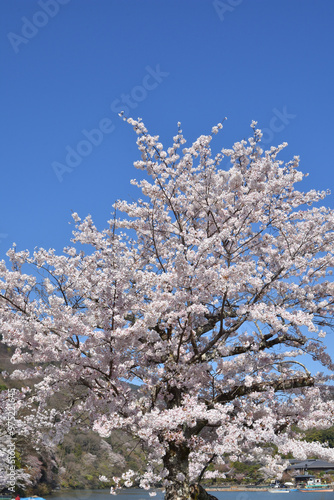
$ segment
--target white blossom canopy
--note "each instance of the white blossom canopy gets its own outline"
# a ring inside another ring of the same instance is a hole
[[[180,127],[171,147],[165,150],[158,137],[150,135],[141,120],[127,119],[138,135],[137,143],[142,157],[134,166],[146,172],[143,180],[133,182],[142,191],[142,198],[132,203],[117,201],[114,205],[115,214],[106,230],[97,230],[90,216],[82,220],[74,213],[76,228],[73,234],[73,245],[58,256],[54,250],[18,251],[14,248],[8,252],[11,268],[3,261],[0,267],[1,286],[0,307],[1,332],[6,343],[17,348],[12,362],[34,363],[27,373],[17,372],[16,377],[38,375],[43,378],[36,388],[36,396],[41,403],[58,391],[71,392],[80,385],[86,389],[64,413],[64,419],[89,410],[93,428],[106,437],[114,429],[126,430],[143,442],[148,454],[148,467],[140,476],[141,486],[148,489],[156,481],[163,481],[166,487],[197,481],[205,475],[223,475],[224,463],[233,458],[258,460],[273,475],[284,469],[281,456],[290,453],[302,460],[312,454],[334,461],[334,451],[320,444],[303,441],[293,428],[326,427],[332,425],[334,405],[329,386],[333,364],[324,344],[325,333],[333,324],[333,242],[334,212],[320,205],[327,193],[312,190],[305,193],[297,190],[295,184],[304,178],[298,167],[298,156],[286,164],[277,157],[286,144],[263,151],[261,147],[261,133],[252,122],[253,136],[213,156],[210,147],[211,138],[222,126],[213,127],[211,135],[202,135],[189,147],[182,148],[185,143]],[[308,356],[323,365],[325,373],[312,375],[307,368]],[[124,485],[131,485],[138,474],[130,471],[123,476]],[[228,159],[229,167],[221,167]],[[135,391],[130,383],[139,385]]]

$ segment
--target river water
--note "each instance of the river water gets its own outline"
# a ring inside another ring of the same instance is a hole
[[[127,489],[120,492],[115,496],[110,494],[108,490],[78,490],[62,492],[58,492],[48,496],[46,500],[163,500],[164,496],[162,492],[158,490],[156,496],[151,497],[148,492],[141,489]],[[288,493],[272,493],[265,491],[240,491],[236,492],[226,491],[210,491],[210,493],[216,496],[220,500],[307,500],[334,500],[334,492],[309,492],[305,493],[298,491],[292,491]]]

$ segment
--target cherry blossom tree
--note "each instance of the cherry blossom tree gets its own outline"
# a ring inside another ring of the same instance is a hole
[[[82,220],[76,213],[72,244],[60,256],[53,250],[17,251],[15,247],[8,251],[9,266],[3,261],[0,266],[1,288],[0,304],[1,332],[5,343],[17,347],[12,362],[31,364],[32,368],[14,372],[15,377],[41,377],[33,392],[33,399],[43,407],[52,395],[62,392],[73,395],[71,404],[63,409],[63,422],[89,414],[92,427],[105,437],[115,429],[127,431],[141,443],[147,452],[147,469],[138,474],[130,470],[120,478],[113,478],[114,489],[138,483],[147,490],[163,483],[166,500],[206,497],[200,482],[205,478],[219,476],[230,461],[252,460],[261,464],[266,475],[278,476],[285,468],[284,455],[291,452],[298,460],[313,455],[334,461],[334,450],[318,443],[308,443],[293,429],[326,428],[333,423],[334,403],[330,396],[333,364],[324,344],[325,333],[333,326],[334,286],[332,282],[334,211],[321,206],[326,192],[296,190],[296,185],[305,176],[298,170],[299,158],[286,163],[277,158],[286,144],[261,150],[261,131],[252,123],[253,135],[214,155],[210,145],[221,124],[186,148],[180,125],[172,146],[165,150],[158,137],[150,135],[141,120],[127,119],[136,132],[141,159],[134,166],[143,171],[142,180],[131,182],[141,190],[142,196],[136,202],[117,201],[107,230],[97,230],[90,216]],[[316,361],[323,372],[311,374],[308,368],[308,359]]]

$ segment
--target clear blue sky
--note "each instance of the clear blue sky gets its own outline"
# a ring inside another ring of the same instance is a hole
[[[1,80],[1,184],[0,259],[14,240],[20,249],[32,249],[36,246],[53,247],[59,250],[69,242],[71,209],[84,216],[90,213],[100,228],[104,227],[115,198],[137,197],[137,190],[129,185],[129,179],[139,175],[131,163],[138,158],[133,130],[118,118],[117,111],[126,105],[134,118],[141,116],[153,134],[160,134],[166,144],[175,133],[177,121],[181,121],[184,133],[189,140],[210,131],[212,126],[227,116],[223,132],[216,140],[226,147],[248,135],[253,118],[265,129],[268,145],[288,141],[287,158],[299,153],[302,160],[301,169],[310,173],[306,186],[321,189],[332,188],[334,176],[332,145],[334,135],[333,70],[334,2],[330,0],[222,0],[216,3],[210,0],[2,0],[1,5],[1,68],[4,76]],[[67,147],[78,149],[87,156],[68,159],[77,166],[57,177],[53,167],[55,161],[66,165]],[[82,130],[90,131],[102,126],[103,133],[93,136],[96,145],[87,146]],[[332,195],[328,202],[334,206]]]
[[[40,246],[60,250],[69,243],[71,209],[83,217],[90,213],[98,226],[103,229],[110,215],[112,203],[118,198],[134,198],[140,193],[128,181],[140,175],[131,165],[138,157],[133,129],[118,118],[117,110],[129,108],[129,116],[142,117],[152,133],[159,134],[166,145],[175,133],[177,121],[181,121],[185,136],[190,140],[210,131],[212,126],[227,116],[223,132],[216,139],[220,146],[229,147],[234,141],[249,137],[251,120],[256,120],[264,130],[268,146],[287,141],[290,145],[285,153],[287,160],[298,153],[301,157],[301,169],[309,174],[304,188],[332,189],[334,177],[332,146],[334,134],[333,69],[334,29],[334,2],[329,0],[23,0],[2,0],[0,21],[1,37],[1,182],[0,259],[14,241],[20,250]],[[56,174],[54,166],[62,163],[68,171]],[[103,132],[88,134],[99,126]],[[334,208],[333,195],[326,201]]]

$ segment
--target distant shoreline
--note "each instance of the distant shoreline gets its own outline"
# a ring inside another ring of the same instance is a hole
[[[213,486],[204,488],[208,491],[233,491],[237,492],[242,491],[268,491],[268,488],[270,487],[211,487]]]

